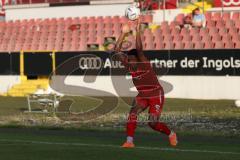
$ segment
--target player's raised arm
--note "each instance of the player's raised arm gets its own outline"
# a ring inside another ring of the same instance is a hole
[[[143,49],[141,37],[141,27],[140,16],[138,20],[137,20],[136,35],[136,46],[138,59],[141,61],[146,61],[147,59],[144,54],[143,51]]]
[[[114,50],[116,54],[118,59],[126,65],[125,62],[126,64],[127,55],[126,55],[122,52],[121,51],[122,45],[126,36],[129,34],[130,30],[129,26],[128,25],[124,25],[122,31],[122,32],[116,43]]]
[[[122,32],[116,43],[115,48],[116,49],[114,49],[116,53],[119,53],[121,50],[123,42],[125,38],[128,34],[130,31],[130,29],[128,25],[124,25],[122,31]]]

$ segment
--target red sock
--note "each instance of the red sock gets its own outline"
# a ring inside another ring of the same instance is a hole
[[[130,113],[128,117],[127,126],[127,136],[133,137],[134,135],[137,124],[137,115],[134,113]]]
[[[170,135],[171,131],[167,126],[167,125],[161,122],[151,123],[150,121],[149,125],[152,129],[163,133],[167,135]]]

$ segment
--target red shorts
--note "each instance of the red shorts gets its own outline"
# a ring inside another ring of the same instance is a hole
[[[144,108],[142,109],[147,109],[145,108],[149,107],[149,114],[155,116],[160,116],[160,114],[161,114],[164,102],[164,95],[158,95],[160,96],[156,96],[149,98],[145,98],[140,96],[136,96],[135,100],[136,100],[137,105],[141,106],[142,107]]]

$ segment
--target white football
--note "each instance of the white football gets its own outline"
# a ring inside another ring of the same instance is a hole
[[[240,107],[240,100],[236,100],[235,103],[236,107]]]
[[[130,5],[132,6],[128,6],[125,11],[125,15],[128,19],[133,20],[135,20],[139,17],[140,13],[140,9],[134,5]]]

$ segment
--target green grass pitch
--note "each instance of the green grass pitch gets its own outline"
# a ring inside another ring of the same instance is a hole
[[[121,144],[124,140],[124,134],[121,132],[113,131],[83,130],[67,130],[23,129],[18,129],[14,128],[10,129],[2,129],[0,131],[0,151],[1,159],[8,160],[41,160],[45,159],[56,160],[73,160],[77,159],[88,160],[130,160],[135,159],[140,160],[159,160],[163,159],[172,160],[201,160],[205,159],[210,160],[239,160],[240,154],[240,139],[209,136],[178,135],[180,142],[178,147],[174,148],[169,147],[166,137],[155,133],[137,133],[136,138],[136,143],[137,147],[133,149],[124,149],[120,147]]]
[[[39,119],[38,115],[24,114],[23,111],[27,109],[26,98],[0,97],[0,160],[74,160],[78,159],[83,160],[205,160],[240,160],[240,137],[238,132],[236,135],[230,134],[222,134],[218,131],[206,132],[201,132],[201,127],[198,131],[178,130],[179,144],[175,149],[170,147],[166,136],[150,130],[142,126],[137,129],[135,140],[136,148],[132,149],[124,149],[120,147],[125,139],[124,126],[112,127],[102,127],[98,124],[106,124],[102,119],[96,120],[96,123],[78,124],[73,125],[69,124],[61,125],[49,124],[45,125],[48,116],[40,115],[40,124],[29,125],[26,121],[29,119]],[[174,115],[187,115],[191,110],[191,117],[200,116],[218,121],[228,121],[232,123],[239,122],[240,112],[239,108],[234,107],[234,102],[230,100],[191,100],[167,99],[164,109],[164,116]],[[88,109],[93,106],[98,102],[91,99],[80,97],[71,97],[75,99],[74,110],[83,110]],[[129,107],[120,102],[118,107],[112,114],[120,115],[129,112]],[[110,124],[111,119],[107,119],[106,123]],[[234,128],[238,131],[240,128]]]

